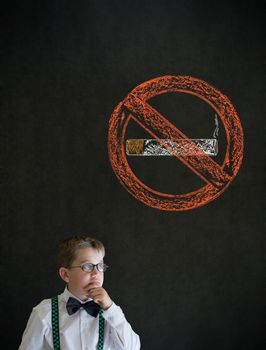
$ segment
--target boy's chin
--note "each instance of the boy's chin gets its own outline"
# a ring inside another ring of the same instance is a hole
[[[85,301],[89,299],[90,299],[89,294],[89,292],[84,290],[82,293],[81,291],[77,297],[82,301]]]
[[[84,290],[85,291],[77,291],[69,290],[73,295],[74,296],[80,300],[83,301],[87,300],[89,298],[88,293],[88,292]]]

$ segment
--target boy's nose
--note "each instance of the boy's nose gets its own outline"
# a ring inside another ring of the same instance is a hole
[[[99,273],[99,272],[96,266],[95,265],[91,273],[93,275],[95,275]]]

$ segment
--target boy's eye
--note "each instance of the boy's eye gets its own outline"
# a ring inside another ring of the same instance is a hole
[[[105,272],[107,270],[108,266],[105,264],[101,262],[102,263],[95,264],[89,263],[85,263],[82,265],[81,266],[82,270],[86,272],[92,272],[95,267],[96,267],[99,272]]]

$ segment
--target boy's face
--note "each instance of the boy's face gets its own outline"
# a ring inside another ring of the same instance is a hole
[[[81,300],[85,300],[88,299],[89,290],[94,289],[92,288],[102,287],[104,278],[104,273],[99,271],[95,266],[92,272],[85,272],[80,268],[66,268],[62,267],[58,270],[61,277],[68,285],[68,290],[74,295]],[[93,248],[86,248],[80,249],[76,252],[76,257],[71,266],[79,266],[87,262],[94,264],[99,264],[97,263],[103,262],[103,254],[97,250]]]

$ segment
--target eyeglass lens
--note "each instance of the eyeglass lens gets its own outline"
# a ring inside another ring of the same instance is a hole
[[[99,272],[105,272],[107,268],[107,265],[103,263],[94,264],[90,263],[86,263],[82,265],[82,270],[86,272],[92,272],[94,268],[95,266]]]

